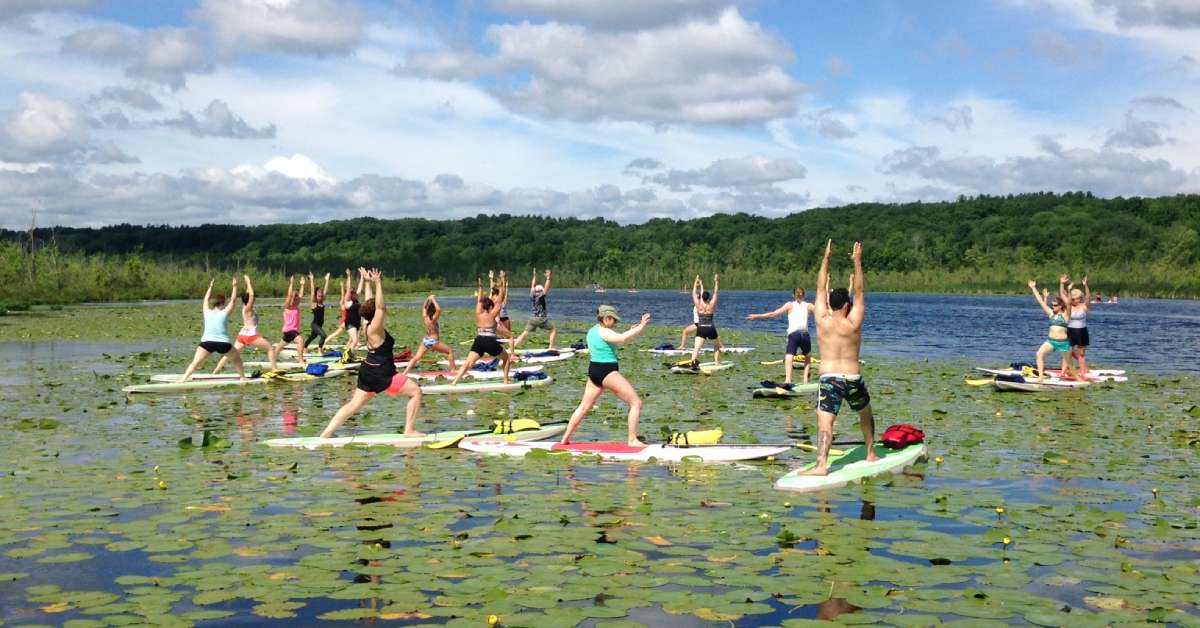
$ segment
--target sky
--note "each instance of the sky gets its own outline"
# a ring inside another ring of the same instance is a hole
[[[788,0],[159,0],[0,0],[0,227],[67,225],[313,222],[362,216],[448,218],[501,213],[611,219],[625,224],[737,211],[770,216],[859,202],[941,201],[964,195],[1086,190],[1102,197],[1200,193],[1200,0],[833,0],[807,3]]]

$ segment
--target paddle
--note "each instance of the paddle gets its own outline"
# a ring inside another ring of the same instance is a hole
[[[793,446],[808,451],[817,451],[817,447],[809,443],[797,443]],[[845,450],[833,449],[831,448],[828,453],[831,455],[840,456],[845,454]]]
[[[431,443],[425,446],[430,449],[441,449],[455,446],[464,438],[470,436],[479,436],[489,434],[511,434],[519,432],[536,430],[542,427],[538,422],[531,419],[515,419],[507,422],[499,420],[495,421],[496,425],[492,430],[481,430],[476,432],[461,434],[455,437]]]
[[[994,381],[994,378],[977,378],[979,379],[966,378],[965,381],[966,384],[972,386],[984,386],[990,384]]]

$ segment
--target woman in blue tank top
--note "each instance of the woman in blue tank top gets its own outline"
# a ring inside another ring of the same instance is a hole
[[[211,280],[204,297],[202,308],[204,319],[204,331],[192,361],[179,381],[181,383],[189,381],[197,368],[213,353],[228,354],[234,363],[240,378],[244,379],[244,369],[239,351],[232,346],[227,329],[227,320],[237,299],[238,280],[234,276],[231,286],[231,294],[227,302],[224,294],[213,294],[213,286],[216,279]]]
[[[645,328],[651,318],[649,313],[643,314],[640,322],[621,334],[613,329],[620,319],[617,310],[609,305],[600,305],[597,314],[598,323],[587,332],[587,342],[590,358],[587,380],[580,404],[572,415],[561,442],[567,444],[580,423],[589,413],[600,396],[606,390],[611,391],[629,407],[627,441],[630,446],[644,445],[637,437],[637,428],[643,402],[631,384],[619,371],[616,345],[625,343],[639,335]]]

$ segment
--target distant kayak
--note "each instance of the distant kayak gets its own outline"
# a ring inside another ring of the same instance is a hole
[[[689,458],[704,462],[729,462],[762,459],[787,452],[791,447],[775,445],[714,445],[678,446],[657,444],[640,446],[630,446],[622,442],[582,442],[565,445],[548,442],[509,441],[497,438],[480,438],[459,444],[461,448],[476,452],[495,455],[522,456],[536,450],[569,455],[597,455],[609,460],[626,461],[682,461]]]
[[[801,475],[803,472],[815,467],[815,461],[798,468],[780,478],[775,485],[776,489],[798,492],[814,492],[838,488],[886,472],[899,472],[915,463],[927,454],[926,444],[922,443],[912,445],[895,451],[877,443],[873,449],[881,460],[866,462],[866,446],[856,446],[845,450],[838,456],[831,452],[828,458],[828,474],[824,476]]]
[[[447,440],[460,439],[459,446],[476,438],[540,440],[557,436],[566,430],[566,422],[543,425],[534,429],[516,431],[510,434],[499,435],[493,430],[459,430],[432,432],[419,436],[407,436],[396,433],[362,434],[353,436],[329,438],[311,437],[284,438],[265,440],[264,444],[273,447],[281,448],[285,447],[315,449],[320,447],[369,446],[390,446],[404,448],[418,447],[427,444]]]

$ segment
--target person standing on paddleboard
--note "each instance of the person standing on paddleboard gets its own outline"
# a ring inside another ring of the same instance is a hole
[[[489,296],[484,296],[481,282],[478,283],[476,294],[475,320],[477,328],[477,334],[465,360],[450,385],[457,385],[472,366],[484,355],[494,356],[503,360],[503,378],[505,383],[510,383],[510,371],[512,355],[504,350],[497,338],[497,321],[500,311],[500,305]],[[500,303],[507,299],[508,289],[507,281],[502,275],[500,285]]]
[[[802,474],[807,475],[828,475],[828,453],[832,445],[834,422],[844,400],[848,402],[851,409],[858,413],[866,451],[866,460],[870,462],[880,459],[874,451],[874,419],[868,391],[860,371],[861,332],[865,316],[865,292],[861,242],[855,242],[850,257],[854,267],[852,282],[854,295],[852,300],[848,290],[841,288],[829,290],[829,265],[832,253],[832,240],[828,240],[817,279],[814,310],[814,320],[821,355],[818,406],[816,411],[818,427],[816,465]]]
[[[512,330],[511,322],[507,309],[507,293],[502,300],[499,285],[493,283],[494,277],[494,271],[489,271],[490,296],[494,302],[499,304],[499,314],[497,328],[504,338],[507,338],[512,348],[513,333]],[[507,284],[507,279],[505,275],[505,271],[500,270],[500,281]]]
[[[359,369],[357,384],[352,396],[336,413],[320,435],[321,438],[331,438],[339,427],[351,416],[357,413],[372,397],[381,392],[391,395],[401,394],[409,397],[406,412],[404,436],[423,436],[415,430],[415,421],[422,402],[422,394],[419,385],[402,374],[396,372],[394,361],[394,340],[385,327],[385,302],[382,287],[382,274],[377,268],[370,271],[360,269],[362,278],[367,282],[366,300],[361,306],[361,315],[367,323],[365,330],[365,342],[367,353]]]
[[[224,295],[219,293],[214,295],[212,291],[215,280],[211,280],[204,297],[202,308],[204,320],[204,329],[202,337],[193,359],[178,383],[188,382],[197,368],[213,353],[225,355],[232,351],[232,358],[240,379],[245,379],[244,368],[239,351],[234,349],[227,332],[228,317],[232,310],[234,302],[237,298],[237,279],[233,276],[230,297],[227,303]]]
[[[339,279],[339,293],[340,297],[339,304],[340,315],[338,327],[325,338],[324,343],[328,347],[340,334],[348,332],[346,325],[347,313],[347,309],[350,298],[349,291],[351,283],[351,277],[350,270],[346,268],[344,279]]]
[[[272,370],[276,367],[276,353],[270,343],[260,335],[258,328],[259,316],[255,308],[256,301],[255,294],[249,275],[244,273],[243,277],[247,292],[242,293],[241,298],[243,303],[242,310],[243,325],[239,331],[233,347],[240,357],[242,348],[249,346],[254,346],[265,350]],[[228,353],[220,359],[213,371],[214,374],[221,372],[229,357]]]
[[[714,320],[717,303],[719,296],[719,274],[714,274],[713,293],[705,291],[699,274],[694,280],[692,296],[696,315],[696,336],[690,362],[690,366],[694,369],[699,367],[699,353],[706,340],[714,341],[714,364],[720,364],[720,354],[723,347],[716,328]]]
[[[310,328],[310,335],[304,344],[305,349],[315,340],[319,339],[317,347],[319,353],[323,353],[327,335],[323,328],[325,311],[324,300],[329,287],[330,274],[326,273],[324,279],[324,285],[322,289],[317,289],[313,274],[310,272],[308,276],[310,287],[310,305],[312,316]]]
[[[808,384],[811,362],[811,338],[808,331],[809,314],[813,311],[813,305],[805,301],[805,291],[803,287],[795,287],[793,294],[793,300],[770,312],[747,315],[746,320],[758,320],[777,317],[786,314],[788,318],[787,339],[784,360],[785,377],[784,385],[792,384],[793,364],[794,356],[803,356],[804,364],[802,384]]]
[[[351,356],[359,343],[362,324],[361,306],[358,300],[358,295],[362,291],[367,272],[363,267],[359,267],[358,289],[348,289],[347,298],[345,302],[346,314],[345,326],[348,335],[348,339],[343,356]],[[349,286],[349,277],[347,277]]]
[[[693,305],[693,319],[692,323],[685,327],[683,329],[681,333],[681,340],[678,346],[680,350],[683,350],[687,343],[687,339],[689,335],[696,332],[697,326],[699,319],[697,308]]]
[[[546,297],[550,289],[551,277],[552,273],[548,269],[544,271],[544,284],[537,284],[537,276],[536,269],[534,269],[530,292],[531,308],[531,314],[522,333],[511,345],[514,350],[523,343],[531,331],[542,329],[549,331],[548,349],[553,352],[557,331],[556,327],[548,319]]]
[[[413,367],[417,365],[428,351],[432,351],[448,355],[448,369],[453,372],[456,367],[452,349],[440,340],[440,318],[442,311],[435,294],[430,294],[422,305],[422,320],[425,332],[421,346],[405,368],[403,374],[407,376]]]
[[[1077,368],[1077,376],[1080,381],[1086,380],[1088,371],[1086,357],[1090,341],[1087,325],[1087,321],[1091,300],[1091,294],[1086,274],[1082,280],[1083,291],[1076,288],[1073,283],[1068,283],[1067,288],[1070,298],[1070,312],[1067,327],[1067,335],[1071,350],[1071,355],[1075,359]]]
[[[305,277],[301,277],[299,291],[293,291],[295,275],[289,277],[289,282],[283,306],[282,340],[274,345],[276,357],[289,344],[295,342],[297,361],[301,364],[305,364],[304,340],[300,332],[301,324],[301,317],[299,307],[301,296],[305,287]],[[272,370],[276,369],[273,361]]]
[[[1053,300],[1048,303],[1050,293],[1046,290],[1039,294],[1035,280],[1030,279],[1027,284],[1044,313],[1048,316],[1050,323],[1047,339],[1040,345],[1036,355],[1037,375],[1039,381],[1045,378],[1045,362],[1047,354],[1053,351],[1062,353],[1061,377],[1065,379],[1071,377],[1069,353],[1071,349],[1068,332],[1067,306],[1068,302],[1066,288],[1068,279],[1066,275],[1060,277],[1059,294]]]
[[[638,336],[645,328],[651,318],[650,313],[644,313],[639,323],[623,333],[615,332],[614,327],[620,320],[617,310],[612,305],[600,305],[597,311],[598,323],[587,332],[587,342],[590,358],[586,383],[581,402],[572,415],[561,440],[561,444],[569,444],[571,436],[605,390],[611,391],[628,406],[627,435],[627,444],[631,446],[644,446],[636,435],[643,402],[631,384],[619,371],[616,345],[623,344]]]

